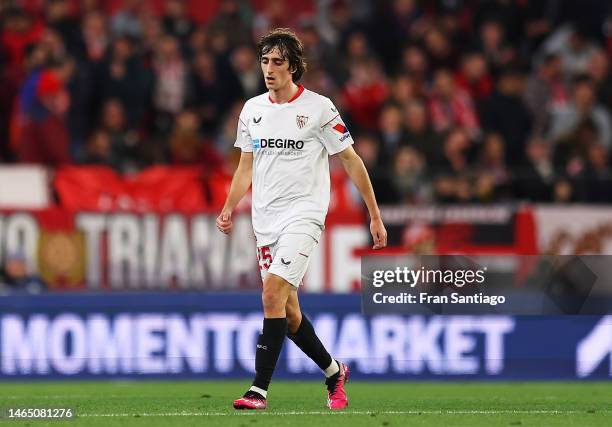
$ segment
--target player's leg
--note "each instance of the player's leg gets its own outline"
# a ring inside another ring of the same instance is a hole
[[[315,362],[325,375],[328,392],[327,406],[331,409],[344,409],[348,404],[348,399],[343,385],[348,381],[348,375],[349,371],[346,365],[333,359],[316,334],[313,326],[307,316],[301,312],[297,292],[290,293],[286,307],[286,312],[288,323],[288,338],[292,340],[305,354]]]
[[[264,282],[262,296],[262,301],[264,313],[263,331],[259,338],[256,353],[256,375],[253,386],[267,391],[275,367],[287,332],[287,320],[285,308],[287,300],[290,294],[294,292],[295,288],[284,279],[270,272]]]
[[[251,387],[243,397],[234,401],[234,409],[265,409],[266,405],[267,391],[287,333],[287,321],[285,309],[286,303],[290,293],[295,291],[294,287],[281,277],[272,273],[267,273],[263,283],[262,300],[264,313],[263,330],[257,342],[255,366],[256,370],[256,375]]]
[[[305,354],[315,362],[328,378],[339,372],[339,364],[333,359],[317,336],[311,323],[307,316],[301,312],[298,298],[297,291],[290,294],[286,306],[286,310],[288,325],[288,338],[292,340]]]

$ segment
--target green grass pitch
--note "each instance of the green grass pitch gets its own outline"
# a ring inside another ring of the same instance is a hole
[[[269,408],[265,411],[234,411],[230,403],[244,391],[249,381],[169,381],[161,382],[102,381],[98,382],[28,382],[24,383],[0,382],[0,405],[5,412],[8,407],[73,407],[78,417],[70,421],[28,420],[20,421],[1,419],[0,425],[103,426],[251,426],[376,426],[612,426],[612,383],[596,382],[495,383],[491,382],[353,382],[346,385],[350,403],[347,411],[330,413],[325,407],[325,390],[322,382],[303,382],[279,381],[273,382],[269,392]]]

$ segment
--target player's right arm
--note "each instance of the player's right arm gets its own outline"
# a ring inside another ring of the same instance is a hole
[[[246,109],[247,109],[246,103],[240,114],[238,121],[236,139],[234,146],[241,149],[241,155],[239,164],[234,174],[230,188],[225,204],[219,216],[216,221],[217,226],[220,231],[226,234],[230,233],[232,228],[232,222],[231,218],[232,212],[235,207],[248,190],[252,181],[253,157],[253,147],[247,123],[248,122]]]
[[[234,174],[226,201],[222,210],[216,221],[216,225],[220,231],[226,234],[231,233],[232,225],[231,215],[233,210],[240,200],[246,193],[251,185],[252,181],[253,153],[243,151],[237,168]]]

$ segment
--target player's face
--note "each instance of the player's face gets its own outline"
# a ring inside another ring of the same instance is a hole
[[[261,57],[261,66],[266,86],[270,90],[278,90],[285,87],[291,83],[292,79],[292,74],[289,68],[289,64],[287,60],[283,58],[276,47],[266,54]]]

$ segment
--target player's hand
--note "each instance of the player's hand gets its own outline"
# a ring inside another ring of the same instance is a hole
[[[374,243],[373,248],[374,250],[381,249],[387,246],[387,232],[381,219],[372,219],[370,223],[370,230]]]
[[[222,232],[226,234],[230,234],[233,224],[231,218],[231,211],[223,210],[216,220],[216,225],[218,229]]]

